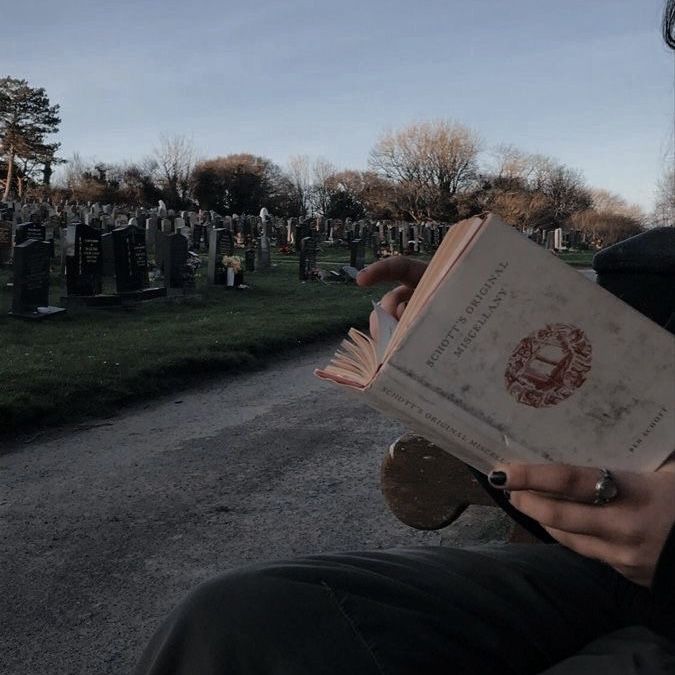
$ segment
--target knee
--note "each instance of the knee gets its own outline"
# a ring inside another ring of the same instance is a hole
[[[265,624],[271,624],[278,621],[285,613],[298,610],[299,599],[302,593],[298,594],[298,582],[284,574],[283,566],[273,565],[245,568],[233,571],[205,582],[192,591],[180,606],[178,611],[193,625],[217,627],[221,635],[233,628],[238,634],[244,626],[249,629],[264,630]]]

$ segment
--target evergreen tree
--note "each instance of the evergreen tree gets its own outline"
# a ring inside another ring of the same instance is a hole
[[[44,88],[31,88],[26,80],[5,77],[0,80],[0,152],[6,163],[5,189],[2,198],[5,202],[10,195],[15,177],[17,159],[38,163],[50,168],[56,161],[55,154],[61,144],[46,142],[46,136],[57,132],[61,120],[59,116],[59,105],[51,105]]]

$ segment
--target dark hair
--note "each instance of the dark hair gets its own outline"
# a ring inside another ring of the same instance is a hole
[[[667,0],[663,18],[663,36],[666,43],[671,49],[675,49],[675,0]]]

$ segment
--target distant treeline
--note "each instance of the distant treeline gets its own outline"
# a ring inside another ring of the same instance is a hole
[[[0,79],[0,176],[4,176],[3,197],[31,198],[148,206],[163,200],[174,209],[198,208],[211,209],[221,214],[258,213],[263,206],[276,216],[291,217],[321,215],[327,218],[364,218],[412,221],[454,221],[485,210],[495,211],[516,227],[548,230],[560,227],[584,232],[586,240],[605,246],[651,225],[673,225],[673,176],[664,178],[656,211],[648,216],[616,194],[588,187],[581,173],[545,156],[524,153],[511,146],[500,146],[484,154],[478,134],[463,125],[445,121],[424,122],[383,134],[371,149],[368,170],[338,170],[325,159],[295,156],[283,168],[266,158],[245,153],[200,159],[187,137],[162,137],[154,154],[139,161],[118,164],[84,160],[77,154],[66,162],[57,156],[59,143],[46,143],[45,136],[58,132],[59,106],[51,106],[43,89],[32,89],[24,80]],[[53,166],[62,162],[66,165],[56,181],[52,180]]]

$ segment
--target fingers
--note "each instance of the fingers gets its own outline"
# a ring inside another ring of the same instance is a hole
[[[511,504],[520,511],[534,519],[546,528],[551,528],[569,533],[603,537],[604,540],[616,538],[615,526],[616,514],[611,509],[570,501],[552,498],[532,492],[525,491],[511,492],[510,499]]]
[[[407,287],[414,288],[418,283],[426,269],[426,263],[403,256],[394,256],[374,263],[359,272],[356,283],[360,286],[370,286],[384,282],[399,282]]]
[[[414,290],[406,286],[399,286],[394,289],[383,296],[379,302],[380,306],[388,313],[398,318],[397,311],[400,305],[407,302],[412,296]]]
[[[379,302],[380,307],[397,319],[400,319],[407,304],[407,301],[411,298],[414,291],[410,288],[405,286],[400,286],[385,294]],[[371,312],[369,320],[369,331],[373,339],[377,340],[377,321],[375,312]]]
[[[497,487],[504,488],[512,491],[527,490],[539,492],[579,502],[592,503],[595,498],[595,487],[597,482],[601,477],[601,469],[560,464],[513,464],[496,468],[489,476],[490,483]],[[502,481],[501,486],[494,483],[496,475],[498,482]]]

